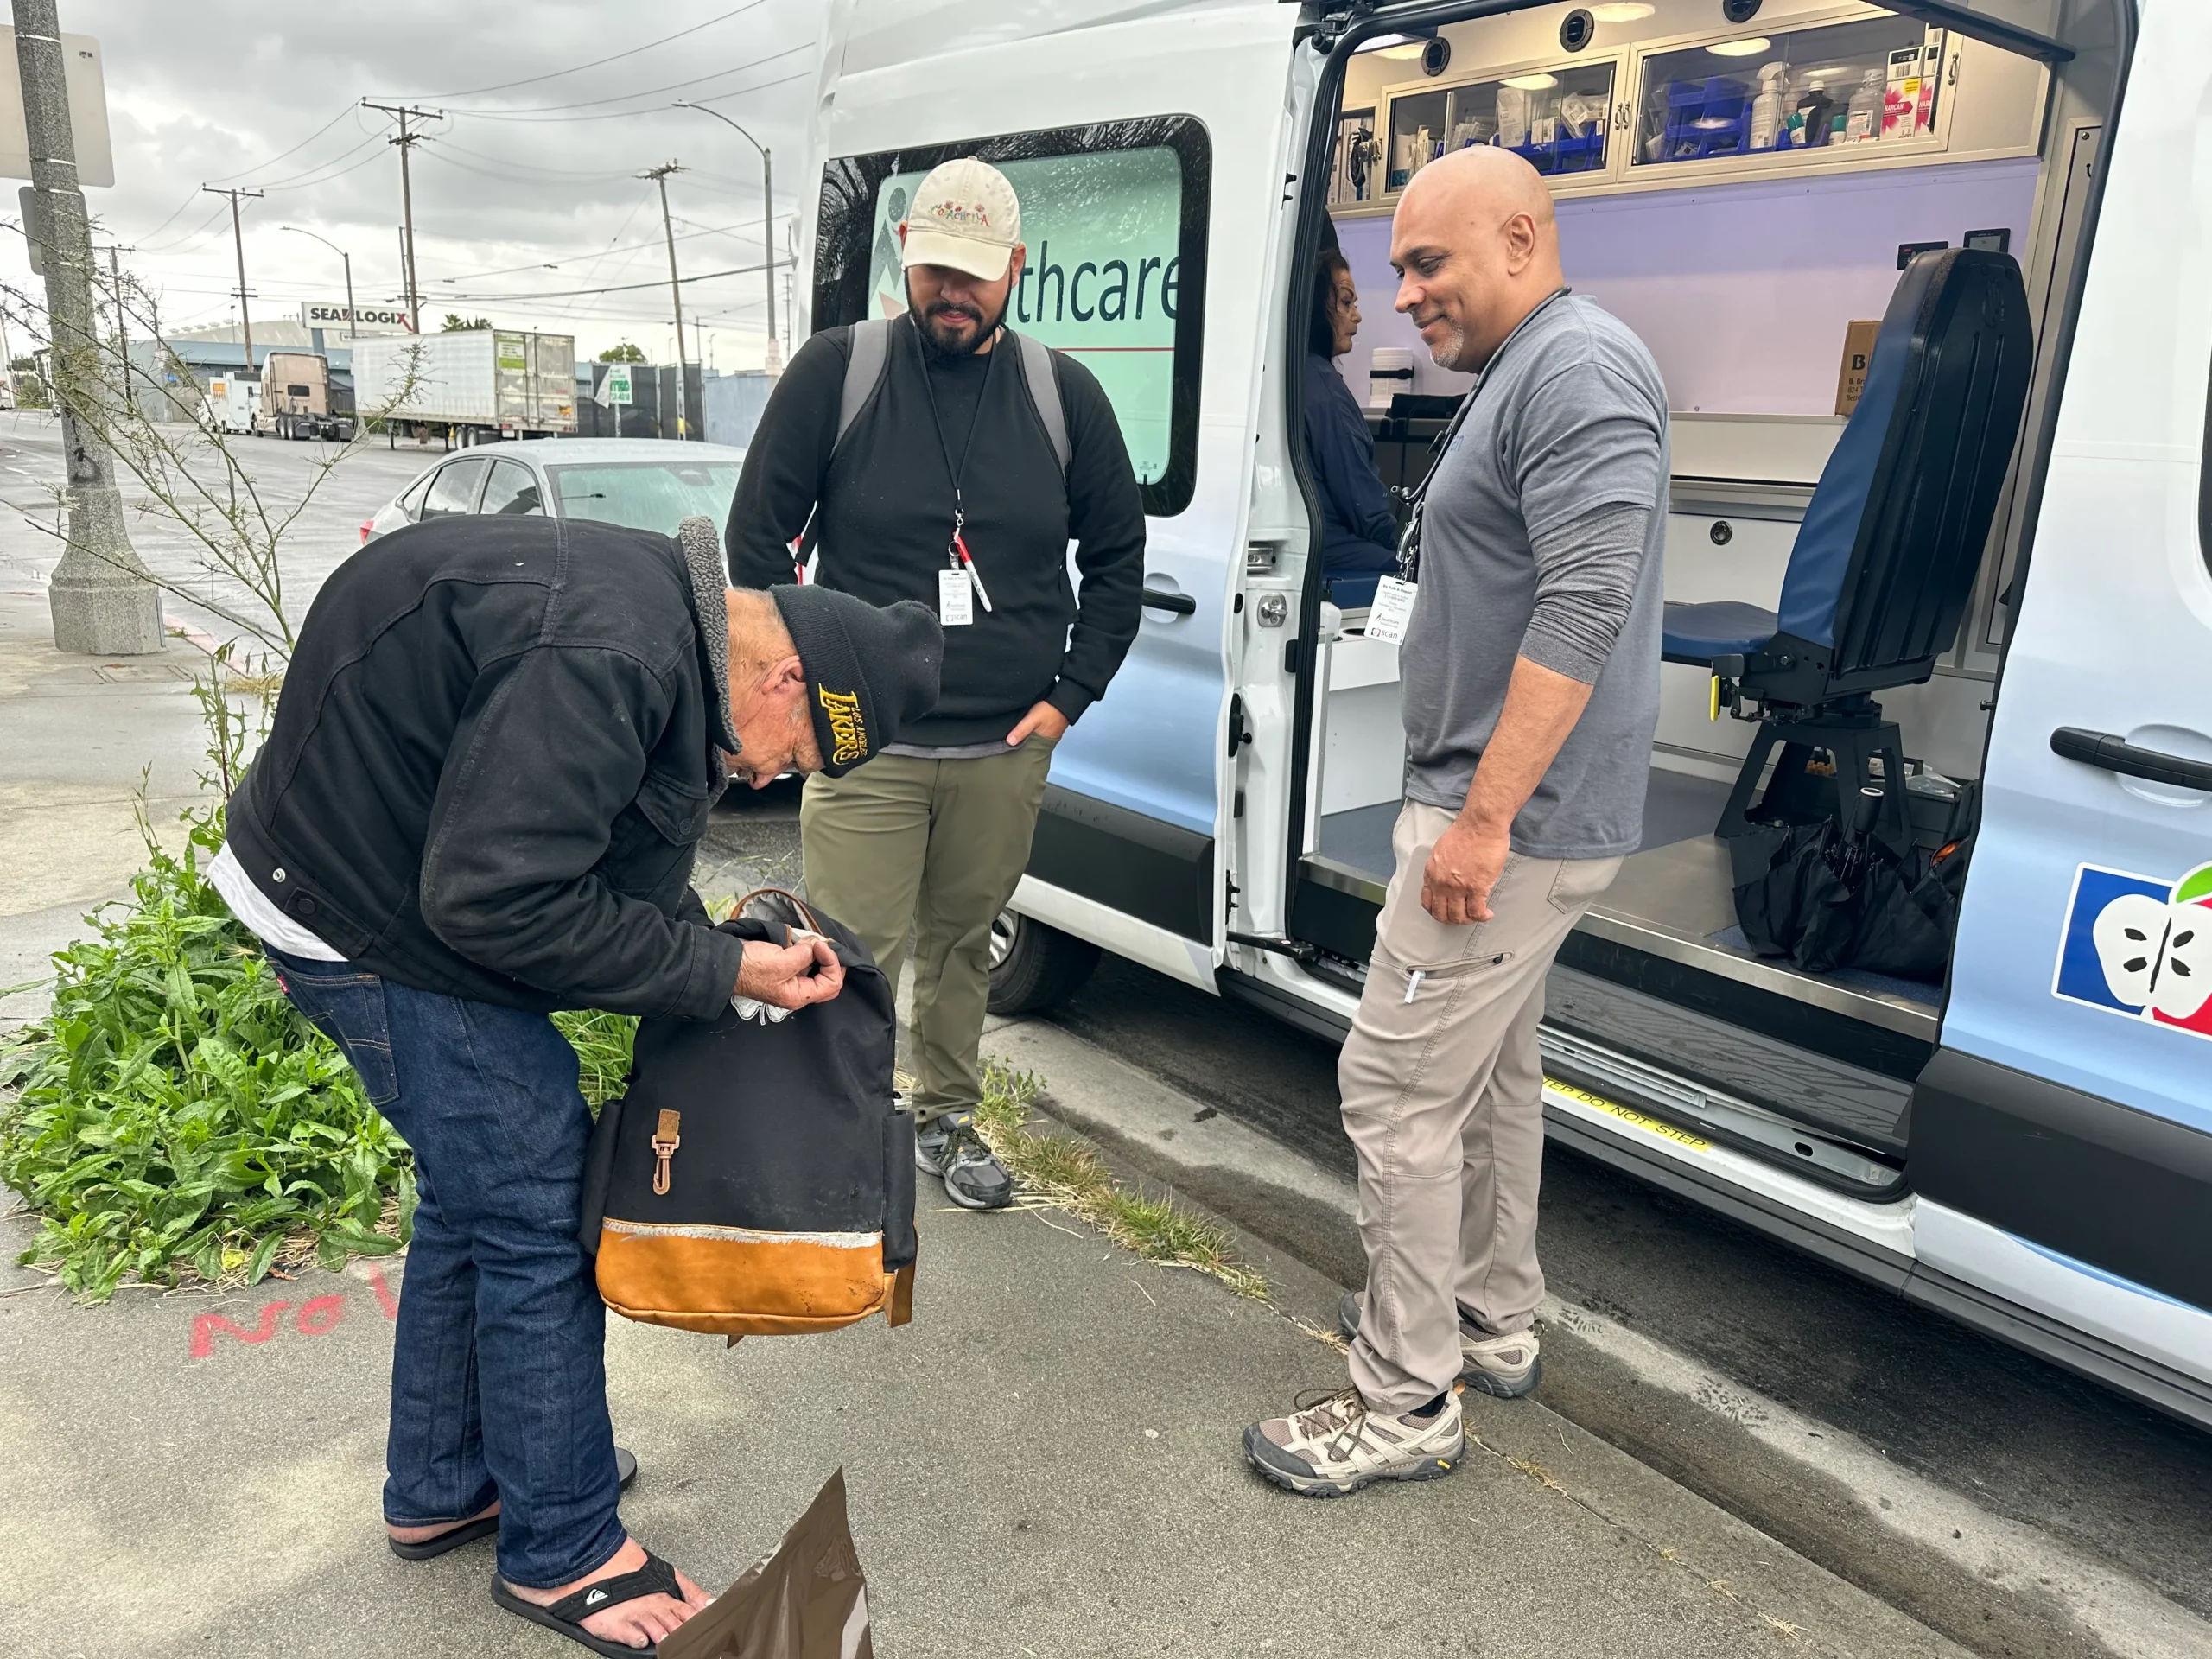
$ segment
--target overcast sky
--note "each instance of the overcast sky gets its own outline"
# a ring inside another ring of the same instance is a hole
[[[400,178],[390,118],[358,107],[364,97],[447,111],[413,154],[412,191],[425,327],[448,309],[576,335],[581,355],[626,338],[664,362],[673,349],[666,256],[654,185],[634,175],[671,159],[689,168],[668,181],[680,269],[687,275],[758,266],[762,257],[760,157],[738,135],[703,114],[666,107],[676,98],[707,101],[741,123],[776,155],[778,242],[795,207],[823,0],[666,0],[650,5],[593,0],[382,0],[368,8],[253,0],[60,0],[63,30],[96,36],[103,48],[117,184],[86,191],[98,241],[119,240],[175,327],[229,320],[236,277],[228,204],[198,191],[203,182],[264,189],[264,199],[245,202],[245,251],[254,315],[296,317],[302,300],[343,301],[339,257],[286,224],[315,231],[352,254],[356,300],[364,306],[399,297]],[[704,315],[711,361],[722,369],[757,365],[763,345],[764,279],[759,270],[684,283],[685,315]],[[21,238],[0,235],[0,276],[29,282]]]

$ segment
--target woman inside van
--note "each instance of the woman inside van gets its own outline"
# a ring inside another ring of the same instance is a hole
[[[1316,265],[1305,385],[1305,429],[1309,463],[1322,502],[1324,571],[1332,601],[1345,609],[1370,604],[1379,576],[1395,572],[1398,530],[1374,460],[1373,442],[1363,413],[1332,360],[1350,350],[1361,321],[1352,275],[1341,252],[1325,247]]]

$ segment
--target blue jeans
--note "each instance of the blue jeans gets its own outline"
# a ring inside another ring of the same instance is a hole
[[[407,988],[342,963],[309,962],[268,950],[294,1005],[346,1053],[372,1103],[414,1148],[419,1195],[397,1316],[384,1508],[389,1523],[413,1527],[463,1520],[499,1498],[499,1569],[511,1585],[543,1589],[569,1583],[604,1565],[626,1540],[617,1514],[619,1488],[603,1366],[604,1309],[577,1236],[582,1175],[590,1123],[573,1050],[546,1016]]]

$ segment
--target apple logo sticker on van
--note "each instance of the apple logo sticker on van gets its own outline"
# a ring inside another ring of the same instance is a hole
[[[2061,944],[2052,994],[2063,999],[2212,1038],[2212,864],[2208,862],[2172,882],[2086,864],[2079,867]]]

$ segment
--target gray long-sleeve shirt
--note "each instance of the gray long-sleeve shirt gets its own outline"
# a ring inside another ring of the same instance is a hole
[[[1510,844],[1525,856],[1603,858],[1636,850],[1658,706],[1668,448],[1667,397],[1656,364],[1636,334],[1589,299],[1570,294],[1535,312],[1492,358],[1466,420],[1438,465],[1424,505],[1420,590],[1400,656],[1408,798],[1458,812],[1503,707],[1517,656],[1592,685],[1591,698],[1538,788],[1514,821]]]

